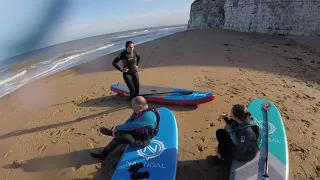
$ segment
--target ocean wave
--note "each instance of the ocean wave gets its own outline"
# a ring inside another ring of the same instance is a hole
[[[105,45],[100,47],[96,47],[94,50],[90,51],[90,53],[95,51],[104,49],[109,48],[114,46],[116,44],[107,44]]]
[[[144,31],[133,32],[129,34],[126,34],[114,37],[116,39],[122,39],[132,37],[143,35],[145,35],[149,33],[148,30],[144,30]]]
[[[180,26],[178,27],[174,27],[159,29],[162,30],[168,30],[181,29],[186,27],[184,26]]]
[[[0,82],[0,98],[6,95],[28,83],[34,80],[39,79],[44,77],[74,66],[100,57],[107,54],[117,51],[123,48],[123,43],[126,38],[132,37],[132,40],[137,44],[143,43],[180,31],[183,26],[179,27],[172,27],[160,29],[161,28],[146,30],[148,29],[128,32],[120,34],[116,37],[108,36],[107,40],[102,43],[100,38],[99,41],[95,40],[96,44],[91,44],[83,49],[83,47],[80,49],[55,56],[51,56],[47,59],[43,59],[39,62],[40,61],[34,61],[34,63],[24,63],[24,66],[19,66],[22,67],[21,71],[15,71],[1,70],[3,73],[0,74],[0,78],[5,79]]]
[[[0,81],[0,88],[3,87],[0,97],[7,95],[9,90],[11,92],[25,84],[33,80],[49,75],[64,69],[64,68],[69,66],[78,61],[72,61],[77,58],[90,53],[112,47],[115,44],[107,44],[87,51],[79,51],[71,52],[43,62],[37,63],[41,65],[37,66],[34,64],[27,69],[33,70],[27,74],[28,71],[25,69],[14,74],[10,73],[5,74],[5,76],[9,76],[10,77],[5,77],[3,78],[5,79]],[[25,74],[25,77],[21,77],[24,76]]]
[[[0,81],[0,85],[2,85],[11,81],[13,81],[13,80],[18,78],[26,74],[27,72],[27,70],[22,70],[24,71],[20,71],[20,72],[13,75],[5,79]]]

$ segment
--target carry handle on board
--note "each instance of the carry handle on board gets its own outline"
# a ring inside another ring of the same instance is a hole
[[[269,135],[268,128],[268,111],[270,108],[270,104],[268,103],[262,103],[262,106],[263,108],[266,112],[266,125],[267,123],[266,132],[267,130],[266,137],[266,146],[267,152],[265,162],[265,168],[263,177],[265,178],[269,178],[268,171],[268,133]]]
[[[139,94],[139,96],[156,95],[159,94],[171,94],[169,93],[176,94],[186,95],[190,95],[194,92],[192,91],[171,91],[169,92],[158,92],[146,94]]]

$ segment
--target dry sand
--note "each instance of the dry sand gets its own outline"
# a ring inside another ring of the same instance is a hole
[[[320,46],[320,37],[309,38],[297,37],[293,38],[256,35],[216,29],[207,29],[203,30],[192,30],[176,34],[136,46],[137,51],[141,52],[140,76],[142,84],[172,87],[181,87],[206,91],[213,91],[217,96],[214,101],[196,107],[168,106],[174,113],[177,119],[179,130],[179,161],[177,179],[228,179],[228,169],[209,165],[205,160],[207,156],[214,155],[217,144],[214,132],[225,125],[217,120],[221,112],[228,111],[234,103],[246,103],[255,98],[262,97],[272,100],[280,110],[286,127],[290,154],[290,179],[318,179],[320,175],[320,143],[319,139],[320,125]],[[100,135],[97,129],[101,126],[112,126],[122,123],[131,113],[128,101],[114,95],[109,89],[110,85],[122,81],[122,75],[110,65],[116,53],[104,57],[28,84],[0,100],[0,144],[1,164],[0,179],[7,180],[68,179],[110,179],[120,157],[123,146],[102,163],[90,158],[89,151],[100,151],[110,139]],[[157,107],[161,105],[151,104]]]

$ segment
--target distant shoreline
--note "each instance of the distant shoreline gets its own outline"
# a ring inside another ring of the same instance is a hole
[[[114,34],[119,33],[129,32],[132,31],[136,31],[144,29],[150,29],[166,27],[183,26],[187,26],[187,24],[180,24],[176,25],[160,26],[151,27],[147,28],[133,29],[131,29],[123,31],[116,32],[112,32],[104,34],[97,35],[93,36],[85,37],[77,39],[76,39],[69,41],[63,42],[56,44],[50,45],[40,48],[30,51],[20,54],[4,59],[0,60],[0,64],[2,60],[3,61],[8,61],[10,59],[16,58],[20,56],[22,56],[26,54],[31,53],[35,51],[38,51],[42,49],[49,48],[60,45],[67,43],[70,43],[75,41],[84,40],[90,38],[101,36]]]

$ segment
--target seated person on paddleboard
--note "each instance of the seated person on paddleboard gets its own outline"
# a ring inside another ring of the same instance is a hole
[[[134,47],[134,43],[131,41],[127,41],[125,45],[126,49],[122,52],[113,60],[112,64],[115,68],[121,72],[123,72],[123,78],[130,92],[130,100],[134,97],[139,95],[139,91],[140,87],[138,72],[137,70],[140,59],[140,55],[135,51]],[[122,61],[123,67],[122,69],[116,64],[121,60]]]
[[[138,96],[132,99],[132,108],[134,112],[132,114],[127,121],[123,124],[115,127],[114,131],[108,129],[103,127],[100,130],[101,133],[109,136],[113,136],[112,140],[105,148],[100,154],[90,153],[92,157],[97,158],[103,160],[115,149],[116,149],[118,145],[123,144],[129,144],[139,148],[143,148],[149,145],[152,138],[156,136],[159,128],[160,116],[157,110],[149,107],[145,98],[141,96]]]
[[[229,165],[232,160],[236,160],[244,162],[250,161],[254,159],[260,149],[261,145],[262,137],[262,130],[260,124],[252,117],[250,112],[248,112],[246,106],[239,104],[237,104],[232,107],[231,112],[229,118],[227,113],[222,113],[221,117],[226,123],[225,129],[219,129],[216,131],[216,135],[218,142],[218,151],[216,156],[212,159],[211,159],[210,163],[215,164],[224,164]]]

